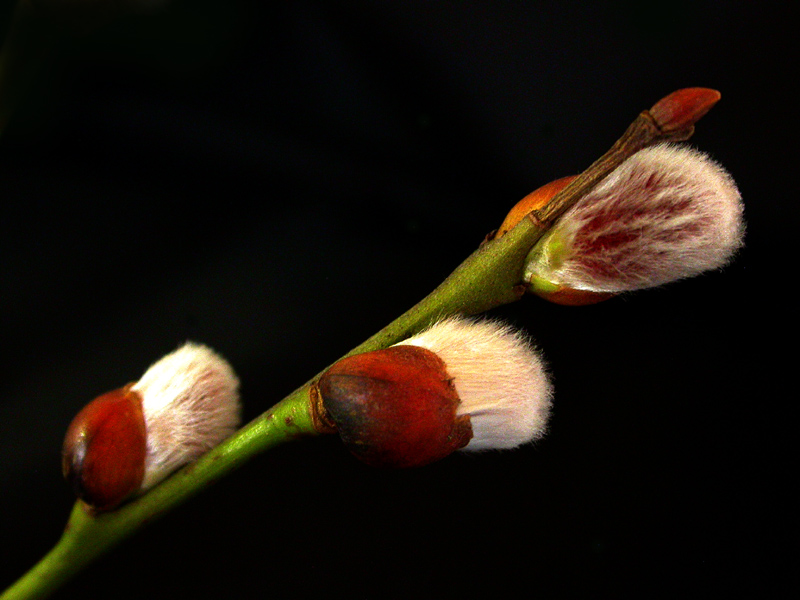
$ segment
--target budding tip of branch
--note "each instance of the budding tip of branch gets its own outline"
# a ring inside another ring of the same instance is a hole
[[[681,89],[671,93],[657,102],[648,112],[663,134],[668,134],[691,130],[694,124],[708,112],[721,98],[720,91],[708,88],[695,87]]]

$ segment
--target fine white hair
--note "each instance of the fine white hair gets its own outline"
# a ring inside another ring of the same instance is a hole
[[[661,144],[639,151],[628,159],[564,215],[533,249],[527,260],[525,278],[529,280],[534,276],[575,289],[615,293],[657,286],[724,266],[742,245],[744,229],[741,196],[733,179],[721,166],[699,151],[683,146]]]
[[[220,356],[206,346],[190,342],[151,365],[139,381],[132,386],[132,390],[140,393],[146,426],[147,446],[142,491],[150,488],[179,467],[193,461],[232,434],[240,423],[239,381],[232,367]]]
[[[544,436],[551,407],[553,388],[540,355],[533,347],[525,335],[505,324],[490,320],[474,320],[458,317],[452,317],[436,323],[426,330],[400,343],[426,348],[439,356],[443,361],[461,402],[456,410],[458,415],[469,414],[474,436],[464,450],[479,450],[512,448]]]

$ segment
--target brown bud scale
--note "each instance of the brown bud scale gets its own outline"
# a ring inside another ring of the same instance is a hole
[[[348,449],[361,460],[373,466],[392,467],[414,467],[434,462],[465,446],[473,436],[469,416],[456,416],[456,410],[460,401],[442,360],[433,352],[414,345],[401,345],[345,358],[333,365],[320,379],[318,387],[324,407]]]
[[[675,91],[658,101],[648,112],[664,135],[682,131],[691,131],[694,124],[708,112],[719,100],[721,96],[717,90],[706,88],[694,87],[696,88],[686,88]]]
[[[139,490],[144,476],[146,449],[146,428],[140,396],[127,386],[98,397],[83,408],[75,417],[69,427],[65,438],[62,455],[63,474],[79,498],[96,510],[110,510]]]

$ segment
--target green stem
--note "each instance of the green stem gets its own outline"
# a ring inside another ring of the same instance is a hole
[[[348,355],[360,353],[390,346],[423,329],[437,320],[453,314],[477,314],[520,299],[525,290],[520,284],[525,256],[544,233],[544,229],[529,221],[525,221],[501,238],[486,242],[471,255],[441,284],[418,304],[353,350]]]
[[[76,502],[61,539],[35,566],[0,596],[2,600],[34,599],[46,597],[94,560],[146,524],[154,520],[245,462],[254,455],[284,442],[315,433],[308,409],[308,388],[301,388],[260,416],[223,443],[192,464],[178,472],[138,499],[114,511],[100,514],[92,514],[82,502]]]

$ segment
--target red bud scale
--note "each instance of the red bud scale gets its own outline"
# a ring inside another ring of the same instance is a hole
[[[332,423],[348,449],[361,460],[373,466],[398,467],[421,466],[440,459],[459,449],[470,450],[512,448],[539,438],[544,434],[550,407],[552,388],[540,357],[521,334],[495,321],[474,321],[454,317],[435,324],[421,333],[395,346],[342,359],[324,373],[312,392],[320,397],[324,416],[319,420]]]
[[[142,407],[141,397],[127,386],[102,395],[81,410],[68,428],[64,444],[63,465],[64,476],[72,483],[75,493],[88,504],[103,509],[111,508],[140,489],[143,480],[146,451],[146,429]]]

